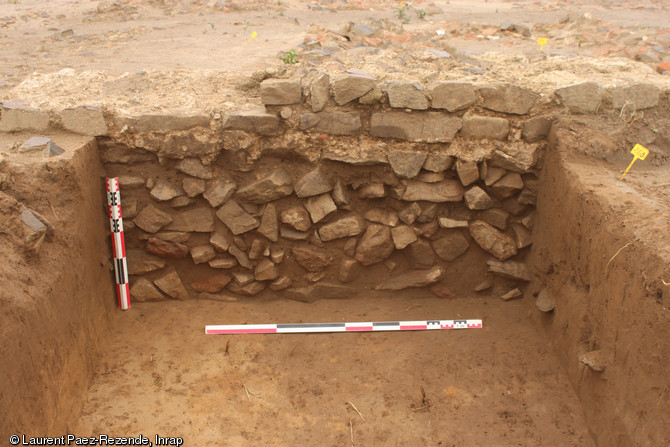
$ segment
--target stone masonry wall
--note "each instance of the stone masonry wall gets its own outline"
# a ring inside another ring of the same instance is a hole
[[[657,105],[661,91],[644,83],[608,92],[590,82],[560,89],[549,99],[513,83],[476,86],[466,82],[438,82],[427,87],[415,82],[380,82],[360,71],[337,76],[314,72],[297,79],[267,79],[260,85],[261,106],[245,106],[206,115],[177,114],[126,116],[91,107],[80,107],[49,115],[16,102],[4,103],[0,130],[42,130],[50,126],[98,137],[102,158],[109,176],[120,176],[132,298],[139,301],[197,297],[226,300],[270,290],[301,301],[352,295],[362,283],[385,291],[432,285],[469,253],[492,273],[518,282],[531,279],[523,260],[531,242],[538,177],[553,116],[559,113],[596,113],[602,105],[632,104],[637,110]],[[449,292],[435,286],[434,293],[443,296]],[[491,287],[485,280],[476,289]]]

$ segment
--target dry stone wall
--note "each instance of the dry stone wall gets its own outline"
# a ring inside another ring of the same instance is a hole
[[[627,86],[610,93],[586,83],[557,90],[551,103],[537,93],[516,84],[475,85],[464,82],[438,82],[428,85],[406,81],[381,82],[363,72],[353,71],[335,76],[315,72],[298,79],[267,79],[259,86],[262,106],[250,105],[205,115],[165,114],[130,116],[111,114],[94,107],[80,107],[49,115],[15,101],[4,104],[0,128],[6,131],[39,130],[49,126],[96,136],[108,175],[120,177],[131,289],[134,300],[186,299],[196,297],[226,300],[270,290],[300,300],[351,296],[362,285],[391,291],[434,284],[470,253],[490,273],[518,281],[531,279],[522,259],[531,244],[538,180],[548,133],[555,113],[595,113],[605,103],[632,104],[638,109],[657,105],[661,91],[650,85]],[[485,280],[476,290],[488,287]]]

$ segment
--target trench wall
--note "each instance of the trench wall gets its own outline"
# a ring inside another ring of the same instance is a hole
[[[561,125],[554,129],[541,181],[533,252],[529,258],[536,273],[531,290],[544,289],[554,297],[556,308],[550,313],[535,313],[536,322],[546,331],[568,374],[579,398],[597,445],[638,446],[665,445],[670,438],[670,420],[668,413],[670,383],[666,369],[666,360],[670,354],[670,322],[666,306],[670,292],[662,280],[670,274],[668,250],[663,244],[662,229],[646,220],[651,216],[658,216],[661,205],[645,198],[624,183],[616,181],[617,175],[594,165],[589,158],[575,154],[569,126]],[[627,205],[633,202],[637,204],[636,213],[627,212]],[[612,185],[605,191],[597,186],[606,183]],[[556,223],[556,216],[561,216],[560,223]]]

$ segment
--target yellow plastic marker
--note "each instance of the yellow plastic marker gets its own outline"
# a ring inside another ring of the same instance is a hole
[[[542,51],[544,45],[548,43],[547,38],[541,37],[537,39],[537,42],[540,46],[540,50]]]
[[[250,37],[249,42],[253,41],[257,36],[257,32],[255,31],[253,31],[251,35],[251,39]]]
[[[625,176],[629,171],[637,159],[645,160],[648,154],[649,154],[649,150],[637,143],[630,152],[635,156],[623,174],[620,180],[623,180]]]

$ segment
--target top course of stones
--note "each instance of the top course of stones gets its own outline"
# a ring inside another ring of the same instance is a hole
[[[179,132],[199,128],[207,131],[238,130],[265,136],[279,135],[293,129],[304,132],[331,135],[362,135],[424,143],[449,143],[459,134],[466,138],[507,140],[512,127],[523,127],[523,139],[528,142],[539,141],[545,137],[546,122],[519,122],[522,118],[563,114],[595,114],[610,109],[635,111],[654,107],[667,100],[668,92],[652,84],[638,83],[606,89],[595,82],[584,82],[556,89],[549,98],[523,86],[510,83],[477,84],[454,81],[435,81],[428,85],[410,81],[380,81],[361,70],[352,69],[332,76],[322,72],[312,72],[299,78],[283,79],[266,79],[260,85],[260,100],[265,107],[243,106],[208,114],[163,113],[128,116],[99,107],[86,105],[47,111],[31,107],[29,102],[14,100],[3,102],[0,128],[1,132],[34,131],[43,132],[50,128],[62,129],[83,135],[116,137],[125,133],[138,134]],[[184,159],[185,153],[162,154],[170,158]]]

